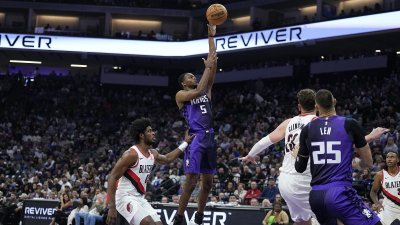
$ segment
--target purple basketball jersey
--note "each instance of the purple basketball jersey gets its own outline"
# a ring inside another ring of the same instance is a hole
[[[213,126],[213,119],[211,103],[209,97],[205,94],[201,96],[190,101],[184,103],[184,106],[180,109],[189,127],[191,133],[194,133],[198,131],[207,130],[211,129]]]
[[[202,174],[211,174],[215,173],[216,163],[216,155],[214,139],[214,132],[212,128],[213,124],[213,119],[211,103],[209,97],[205,94],[201,96],[184,103],[184,106],[180,109],[189,127],[189,133],[193,133],[197,134],[185,152],[184,163],[184,167],[185,173]]]
[[[350,129],[346,129],[346,118],[339,116],[330,116],[332,117],[319,118],[308,124],[308,129],[307,146],[311,160],[310,166],[312,176],[310,198],[310,205],[320,224],[336,224],[337,219],[341,220],[344,224],[359,225],[374,225],[379,222],[379,218],[363,201],[352,186],[352,160],[354,152],[353,146],[354,140],[362,137],[363,141],[356,141],[356,146],[365,143],[365,139],[360,132],[352,133]],[[354,121],[348,121],[347,126]]]
[[[321,185],[338,181],[351,182],[352,180],[352,157],[354,152],[353,143],[345,128],[346,117],[332,116],[327,118],[318,118],[309,124],[309,133],[307,143],[310,154],[311,161],[310,165],[312,176],[311,186],[317,185]]]

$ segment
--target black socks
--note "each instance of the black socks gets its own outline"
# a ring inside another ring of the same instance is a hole
[[[195,223],[200,225],[204,222],[203,221],[204,214],[197,212],[196,211],[194,222],[195,220]]]
[[[181,225],[183,221],[184,217],[185,216],[181,215],[176,214],[173,225]]]

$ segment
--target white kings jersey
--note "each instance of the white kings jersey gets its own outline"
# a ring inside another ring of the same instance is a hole
[[[299,146],[300,134],[303,127],[304,127],[315,118],[318,116],[314,115],[311,115],[305,114],[307,115],[301,115],[293,117],[289,122],[286,128],[285,133],[285,153],[283,162],[280,171],[291,174],[299,174],[295,169],[295,163],[296,159],[292,152],[297,144]],[[310,162],[308,162],[307,169],[302,174],[311,176],[310,167]]]
[[[399,213],[399,220],[400,218],[400,172],[393,176],[390,175],[386,170],[382,170],[383,172],[382,188],[382,192],[384,196],[383,205],[385,209],[389,207],[392,209],[396,209]]]
[[[146,186],[147,180],[153,168],[155,160],[153,155],[149,149],[149,157],[144,156],[136,146],[132,146],[128,151],[136,151],[138,155],[137,161],[130,167],[127,170],[124,174],[118,181],[117,191],[117,195],[123,195],[127,194],[137,196],[141,196],[145,194],[146,190]]]

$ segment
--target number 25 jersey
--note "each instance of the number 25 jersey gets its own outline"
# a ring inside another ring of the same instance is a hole
[[[352,178],[352,161],[354,153],[353,143],[358,148],[364,147],[367,143],[365,139],[365,133],[357,122],[353,119],[335,115],[328,117],[320,117],[311,122],[302,130],[300,140],[300,145],[305,144],[307,147],[311,163],[310,165],[312,177],[311,186],[317,185],[321,185],[339,181],[351,184]]]

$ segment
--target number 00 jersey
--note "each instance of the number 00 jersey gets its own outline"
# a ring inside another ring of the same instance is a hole
[[[386,210],[386,207],[390,207],[397,210],[399,212],[398,216],[400,217],[400,172],[393,176],[390,175],[386,170],[382,170],[383,172],[382,188],[382,192],[384,196],[383,205]]]
[[[318,118],[314,115],[300,115],[292,118],[288,124],[286,128],[285,135],[285,153],[283,162],[282,166],[279,171],[292,174],[299,174],[295,169],[295,163],[296,159],[292,154],[293,149],[294,151],[295,146],[299,144],[299,139],[302,128],[315,118]],[[309,163],[306,170],[303,174],[306,175],[311,175],[309,167]]]
[[[153,155],[149,149],[149,157],[144,156],[136,146],[132,146],[128,151],[136,151],[138,155],[137,161],[130,167],[127,170],[122,177],[118,180],[117,194],[126,194],[138,196],[144,195],[146,191],[146,183],[147,179],[151,172],[154,165],[155,160]]]

